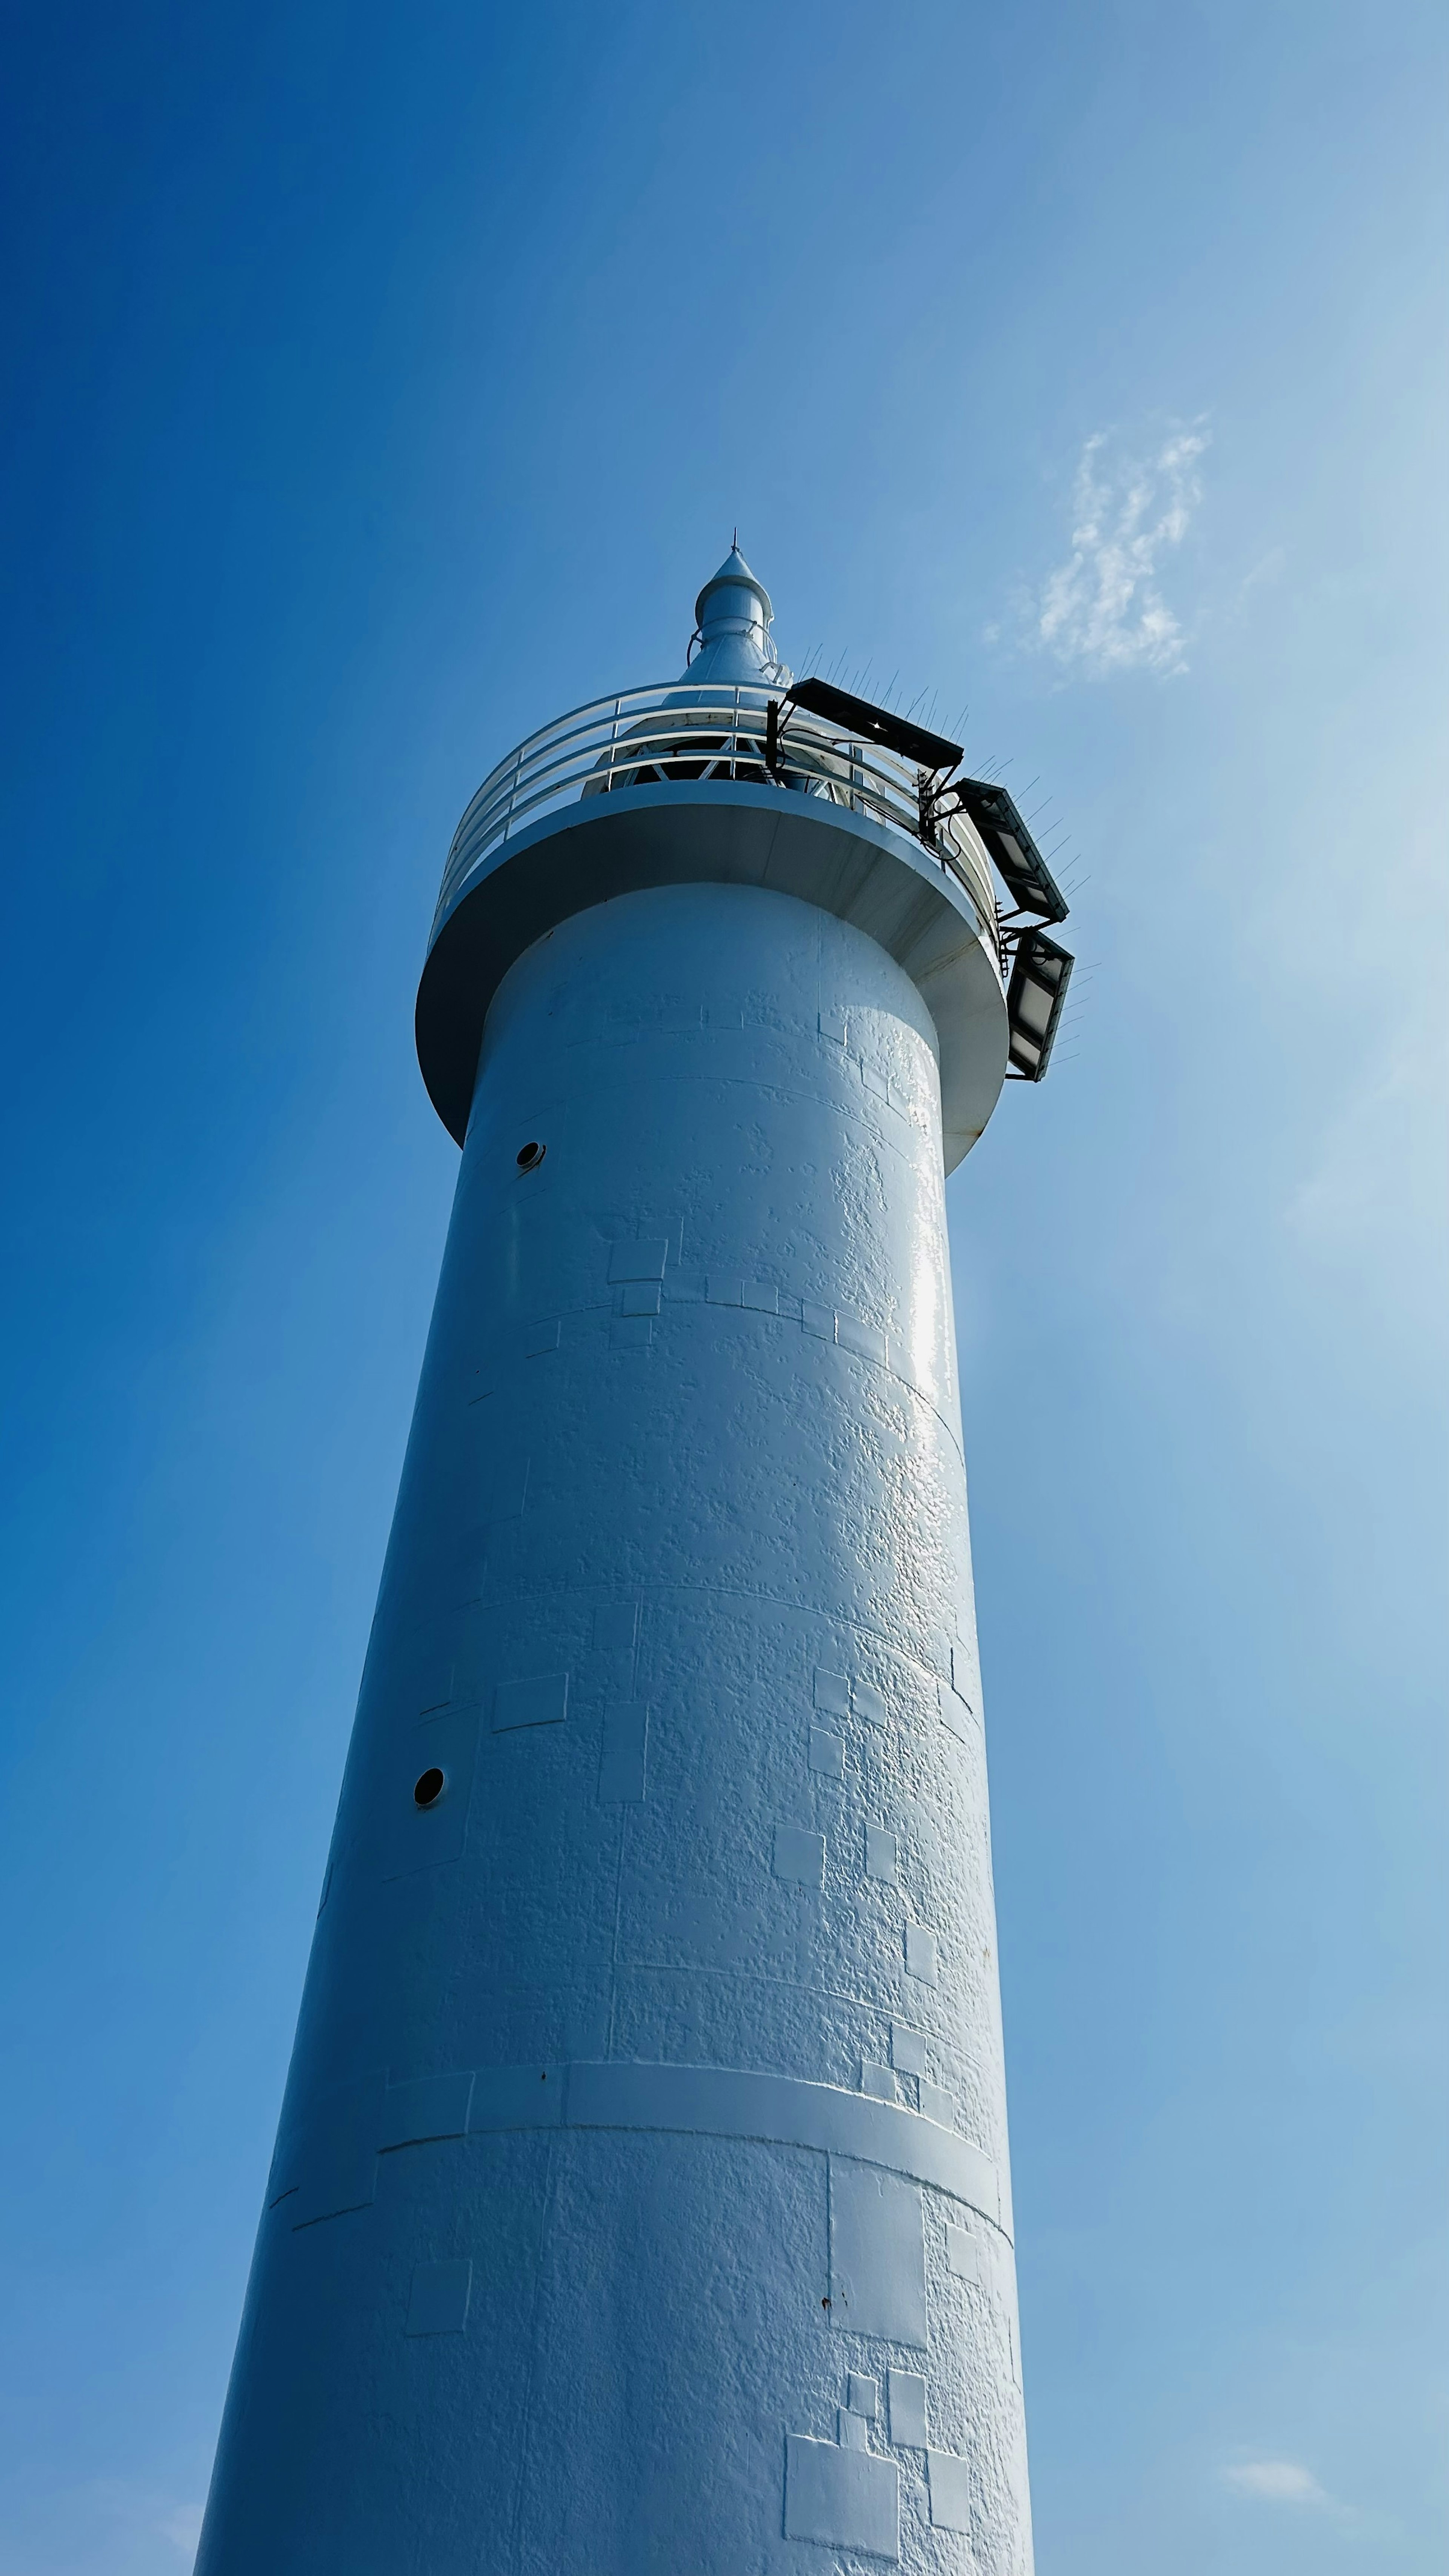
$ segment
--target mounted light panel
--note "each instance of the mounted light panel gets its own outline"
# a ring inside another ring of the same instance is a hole
[[[1056,1036],[1074,961],[1070,954],[1038,930],[1027,930],[1021,935],[1007,992],[1010,1074],[1037,1083],[1044,1077]]]
[[[765,764],[771,777],[778,777],[782,707],[796,706],[910,760],[921,772],[921,837],[934,847],[938,823],[958,811],[969,818],[1007,890],[1013,912],[1055,924],[1066,919],[1069,907],[1012,796],[995,783],[946,776],[962,759],[961,747],[824,681],[809,678],[790,687],[782,702],[769,702]],[[1033,926],[1014,932],[1008,915],[1005,926],[1007,949],[1016,940],[1007,993],[1010,1077],[1038,1083],[1045,1075],[1060,1021],[1073,963],[1072,955]]]
[[[1069,908],[1015,803],[1005,789],[991,783],[962,779],[953,781],[945,794],[953,801],[952,810],[963,810],[983,841],[1017,908],[1052,923],[1066,919]],[[937,810],[946,810],[944,800]]]
[[[875,705],[814,677],[795,683],[786,693],[786,701],[894,752],[934,774],[954,770],[963,756],[962,747]]]

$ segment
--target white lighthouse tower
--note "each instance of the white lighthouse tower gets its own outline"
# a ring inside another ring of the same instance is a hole
[[[779,664],[764,589],[735,550],[701,594],[687,672],[573,712],[511,753],[473,799],[450,854],[418,1002],[418,1051],[433,1103],[463,1149],[457,1195],[365,1673],[200,2553],[197,2576],[816,2576],[894,2564],[922,2576],[1027,2576],[1031,2555],[986,1785],[943,1185],[991,1115],[1004,1074],[1044,1071],[1071,962],[1042,929],[1066,909],[1009,798],[956,772],[958,748]]]

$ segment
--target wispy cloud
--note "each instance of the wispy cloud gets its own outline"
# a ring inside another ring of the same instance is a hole
[[[123,2480],[94,2480],[83,2491],[84,2501],[107,2530],[104,2553],[93,2562],[149,2576],[180,2576],[193,2565],[203,2518],[203,2504],[177,2497],[175,2492]],[[88,2553],[84,2561],[87,2567],[93,2563]]]
[[[199,2504],[177,2504],[165,2511],[157,2525],[159,2535],[170,2542],[189,2559],[194,2556],[200,2537],[204,2508]]]
[[[1098,432],[1085,443],[1075,478],[1070,553],[1028,603],[1030,643],[1062,663],[1099,678],[1137,669],[1172,675],[1186,669],[1184,628],[1158,587],[1162,559],[1181,544],[1202,491],[1198,465],[1210,442],[1205,428],[1177,428],[1146,456],[1127,454],[1107,432]]]
[[[1224,2482],[1238,2491],[1258,2498],[1297,2505],[1322,2507],[1331,2505],[1332,2500],[1307,2468],[1296,2462],[1284,2460],[1260,2460],[1226,2466],[1222,2472]]]

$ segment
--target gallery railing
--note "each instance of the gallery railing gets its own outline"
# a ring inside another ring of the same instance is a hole
[[[487,776],[462,817],[449,854],[438,904],[438,920],[484,853],[562,804],[635,787],[719,778],[810,796],[872,817],[908,834],[968,891],[987,936],[996,937],[997,909],[989,864],[970,826],[960,816],[933,817],[930,777],[896,754],[777,699],[776,736],[769,732],[769,688],[752,685],[714,686],[677,681],[629,690],[576,708],[522,742]]]

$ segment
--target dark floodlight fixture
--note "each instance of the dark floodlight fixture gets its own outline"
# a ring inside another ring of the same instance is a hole
[[[1025,822],[1009,793],[999,785],[967,779],[953,780],[933,807],[938,816],[957,811],[963,812],[981,837],[1018,910],[1053,923],[1066,919],[1069,908]]]
[[[1026,929],[1019,940],[1007,993],[1009,1044],[1009,1076],[1038,1083],[1045,1074],[1058,1027],[1074,961],[1070,953],[1036,929]]]
[[[786,702],[838,724],[851,733],[877,743],[934,774],[954,770],[963,756],[962,747],[867,701],[814,677],[796,683],[786,691]]]
[[[956,777],[936,788],[922,784],[922,826],[930,827],[954,813],[963,812],[980,835],[1018,911],[1053,923],[1067,918],[1068,908],[1026,823],[1009,792],[992,783]],[[946,781],[963,757],[962,746],[817,678],[797,682],[785,694],[785,706],[797,705],[916,764],[932,778]],[[770,721],[767,763],[773,771],[779,720]]]
[[[1056,924],[1066,919],[1069,908],[1012,796],[999,784],[949,776],[964,757],[960,746],[823,680],[812,678],[797,683],[768,703],[764,755],[768,776],[778,781],[782,736],[792,708],[798,706],[856,738],[870,740],[916,765],[919,776],[920,836],[929,847],[938,848],[938,826],[950,816],[964,813],[979,837],[1010,896],[1010,911],[998,914],[998,943],[1003,965],[1012,960],[1007,992],[1010,1077],[1039,1083],[1047,1069],[1073,965],[1072,955],[1031,925],[1033,919]]]

